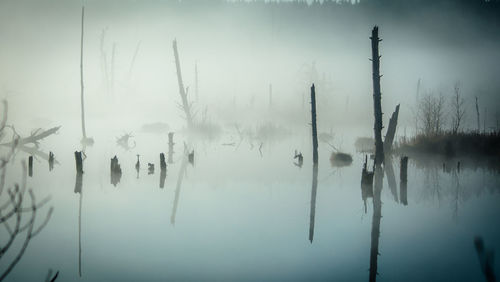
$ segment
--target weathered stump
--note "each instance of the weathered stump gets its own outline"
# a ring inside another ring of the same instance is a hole
[[[50,150],[49,155],[49,161],[48,159],[49,167],[49,171],[52,171],[53,170],[55,158],[53,153]]]
[[[74,154],[75,155],[76,169],[77,173],[79,173],[83,174],[83,163],[82,152],[75,151]]]
[[[28,173],[29,177],[32,177],[33,175],[33,156],[29,156],[28,161]]]

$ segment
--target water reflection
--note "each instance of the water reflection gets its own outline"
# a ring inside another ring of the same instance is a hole
[[[384,172],[381,165],[377,165],[375,169],[374,175],[375,179],[374,183],[373,206],[373,212],[372,223],[371,236],[370,259],[369,278],[369,282],[376,281],[377,272],[378,264],[379,246],[380,228],[380,223],[382,215],[381,206],[381,194],[383,186],[383,176]]]
[[[317,193],[318,175],[318,164],[313,164],[313,176],[312,181],[311,196],[310,217],[309,236],[309,240],[312,244],[313,240],[314,234],[315,216],[316,198]]]
[[[79,252],[78,259],[78,268],[80,278],[82,276],[81,271],[81,257],[82,252],[81,243],[81,220],[82,206],[82,202],[83,188],[82,190],[83,182],[83,172],[78,171],[76,176],[75,187],[74,192],[79,194],[79,205],[78,226],[78,242],[79,240],[78,247]]]
[[[170,221],[172,225],[175,225],[176,213],[177,211],[180,194],[183,179],[186,172],[188,161],[187,155],[182,158],[182,161],[177,180],[173,208]]]
[[[395,202],[397,203],[399,202],[398,197],[397,187],[395,175],[393,167],[392,155],[388,155],[385,160],[384,167],[385,174],[387,178],[388,185]]]

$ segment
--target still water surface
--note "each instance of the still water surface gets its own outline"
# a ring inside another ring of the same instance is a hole
[[[249,281],[368,281],[371,266],[377,264],[378,281],[484,281],[473,241],[476,234],[482,237],[488,249],[500,251],[500,178],[498,173],[481,168],[469,168],[465,163],[459,173],[455,168],[445,171],[439,166],[427,166],[410,159],[408,171],[407,206],[399,182],[399,157],[392,162],[395,177],[394,181],[384,173],[381,187],[374,190],[374,196],[363,201],[360,182],[364,156],[354,152],[354,138],[344,138],[343,150],[353,153],[353,164],[344,168],[332,167],[329,160],[331,147],[321,143],[316,190],[313,184],[313,171],[308,133],[264,144],[259,153],[259,142],[236,141],[234,146],[222,145],[236,138],[229,133],[213,141],[189,141],[181,132],[175,135],[174,162],[168,165],[164,188],[160,188],[159,152],[168,152],[167,135],[136,133],[133,139],[138,146],[128,151],[116,146],[115,137],[124,132],[104,132],[95,136],[96,144],[86,149],[81,193],[74,193],[76,177],[73,152],[81,147],[76,139],[77,132],[62,131],[43,144],[46,150],[53,150],[59,163],[51,173],[43,160],[35,161],[34,177],[28,179],[28,187],[33,188],[38,199],[50,194],[54,212],[47,226],[30,244],[24,256],[8,277],[6,281],[42,281],[50,268],[59,272],[58,281],[200,281],[204,280]],[[109,163],[116,153],[124,174],[115,188],[110,182]],[[20,153],[9,169],[9,184],[21,178],[19,160],[26,156]],[[187,162],[182,153],[184,140],[195,153],[194,165]],[[296,148],[304,153],[303,167],[294,166],[293,153]],[[138,176],[135,170],[136,154],[140,154],[141,168]],[[148,175],[147,162],[155,163],[155,174]],[[379,256],[371,255],[377,246]],[[500,268],[495,264],[495,272],[500,274]]]

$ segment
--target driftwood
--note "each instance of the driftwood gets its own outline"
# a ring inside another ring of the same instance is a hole
[[[378,36],[378,28],[379,27],[375,26],[372,31],[371,41],[372,51],[372,63],[373,73],[372,77],[373,81],[373,90],[374,112],[374,125],[375,147],[375,165],[384,163],[384,151],[381,133],[383,127],[382,122],[381,97],[380,80],[380,76],[381,78],[379,67],[380,67],[379,44],[381,40]]]
[[[3,146],[11,146],[16,142],[18,147],[19,146],[20,146],[28,144],[32,144],[37,147],[39,146],[39,141],[53,134],[57,133],[61,126],[54,127],[50,129],[43,131],[40,129],[34,130],[30,135],[30,136],[23,138],[20,137],[12,126],[8,126],[13,130],[14,139],[18,139],[10,142],[0,144]]]
[[[314,83],[311,87],[311,112],[312,128],[312,132],[313,152],[313,164],[318,164],[318,137],[317,133],[316,114],[316,101],[315,88]]]

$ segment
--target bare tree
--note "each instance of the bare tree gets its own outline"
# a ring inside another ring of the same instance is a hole
[[[454,94],[452,98],[451,104],[452,112],[452,120],[451,118],[452,126],[452,130],[453,134],[457,134],[459,130],[465,115],[465,109],[464,105],[465,101],[460,92],[460,84],[457,82],[454,87]]]
[[[30,242],[47,224],[54,208],[50,207],[47,214],[41,223],[36,227],[35,222],[38,211],[49,201],[49,197],[37,202],[35,196],[32,190],[26,188],[27,180],[27,173],[26,164],[22,161],[22,167],[23,171],[22,176],[21,185],[15,184],[14,188],[8,188],[4,194],[7,165],[12,158],[18,145],[19,137],[14,135],[12,144],[6,154],[2,154],[0,158],[0,223],[8,236],[0,244],[0,281],[2,281],[12,270],[20,260],[24,254]],[[0,123],[0,136],[4,136],[3,132],[6,127],[7,111],[7,103],[4,101],[4,115]],[[8,253],[12,254],[10,261],[5,261],[5,255]],[[29,204],[26,204],[26,192],[28,192],[29,200]],[[20,249],[16,248],[20,245]]]
[[[422,134],[427,135],[436,135],[442,132],[444,123],[445,123],[444,104],[445,100],[441,93],[437,96],[435,96],[431,93],[428,93],[421,98],[418,105],[418,118],[420,122],[421,126],[420,130]]]

